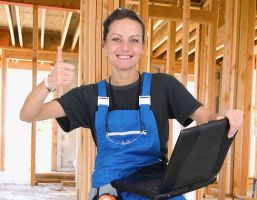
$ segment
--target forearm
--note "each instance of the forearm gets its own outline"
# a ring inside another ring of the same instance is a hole
[[[207,123],[207,122],[212,120],[216,120],[217,118],[220,114],[218,114],[208,111],[206,107],[204,106],[199,107],[191,116],[190,114],[190,118],[196,121],[197,122],[202,124],[203,123]]]
[[[38,117],[39,113],[40,113],[43,106],[45,100],[49,93],[44,83],[44,81],[43,81],[33,89],[27,97],[20,112],[20,119],[23,121],[31,122],[36,120]]]

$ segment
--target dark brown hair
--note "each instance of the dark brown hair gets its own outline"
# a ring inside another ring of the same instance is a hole
[[[103,31],[103,40],[106,41],[107,35],[109,32],[109,27],[112,22],[116,20],[119,20],[127,18],[138,22],[141,26],[142,30],[142,42],[144,43],[145,28],[144,24],[142,20],[133,10],[125,8],[119,8],[115,10],[105,19],[105,21],[103,23],[104,30]]]

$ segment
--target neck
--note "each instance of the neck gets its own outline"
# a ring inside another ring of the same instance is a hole
[[[133,83],[138,80],[139,77],[138,72],[139,71],[134,70],[133,71],[127,72],[128,71],[122,72],[118,72],[118,73],[113,71],[111,77],[111,84],[117,86],[121,86],[128,85],[132,83]]]

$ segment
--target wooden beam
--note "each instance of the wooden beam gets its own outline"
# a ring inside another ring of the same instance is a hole
[[[31,70],[32,72],[32,61],[30,60],[25,60],[27,59],[22,60],[16,59],[8,59],[8,68],[10,69],[14,69]],[[40,61],[38,59],[37,66],[38,71],[51,71],[53,66],[53,63]]]
[[[0,157],[1,155],[0,164],[0,170],[4,170],[5,168],[5,141],[6,123],[6,102],[7,76],[7,64],[5,50],[2,50],[2,58],[1,77],[1,103],[0,101],[1,109],[1,114],[0,119],[1,117],[1,123],[0,128],[1,126],[0,139]]]
[[[178,21],[183,19],[183,8],[179,8],[175,6],[168,7],[152,5],[149,5],[149,17],[169,20]],[[214,15],[214,13],[210,11],[204,10],[200,10],[190,9],[190,21],[192,22],[205,24],[205,23],[209,24],[212,22]]]
[[[3,47],[0,46],[2,49],[6,50],[6,58],[25,59],[32,60],[32,49],[25,48],[21,48]],[[54,63],[56,60],[56,51],[38,50],[38,61],[40,62],[49,61]],[[78,57],[78,53],[64,52],[63,51],[63,56],[67,58],[76,58]]]
[[[150,72],[151,64],[151,59],[153,55],[152,47],[153,33],[153,19],[150,18],[148,22],[149,22],[148,25],[148,37],[147,46],[148,44],[147,49],[147,67],[146,71]]]
[[[63,28],[62,33],[60,45],[63,50],[65,40],[67,35],[68,30],[72,16],[72,12],[66,12],[66,14]]]
[[[1,34],[0,41],[0,48],[3,47],[9,47],[10,35],[8,30],[6,29],[0,29],[0,36]]]
[[[44,49],[44,43],[45,29],[45,23],[46,9],[42,9],[41,18],[41,47],[40,45],[41,49]]]
[[[234,43],[233,39],[234,23],[234,0],[226,0],[225,13],[225,25],[223,25],[223,37],[217,40],[222,40],[222,43],[224,40],[223,57],[223,65],[221,73],[221,81],[220,104],[220,110],[223,111],[229,109],[233,109],[233,90],[234,84],[233,82],[235,74],[235,70],[234,70],[232,65],[233,61],[233,55]],[[218,191],[219,189],[218,195],[218,199],[221,200],[225,200],[225,196],[226,190],[227,189],[230,182],[231,181],[227,182],[227,174],[229,157],[227,155],[227,157],[224,162],[221,170],[219,174]],[[217,37],[218,39],[220,36],[218,32]],[[231,154],[229,154],[230,156],[231,158]]]
[[[12,46],[15,46],[15,40],[13,26],[11,15],[9,5],[4,5],[6,13],[6,15],[8,23],[9,30],[11,37]]]
[[[145,44],[148,45],[146,44],[147,40],[148,25],[149,15],[149,0],[140,0],[139,8],[139,12],[142,19],[145,25]],[[146,47],[141,57],[139,64],[139,70],[140,72],[144,72],[148,70],[147,67],[147,50]]]
[[[21,19],[20,14],[19,6],[15,6],[16,19],[17,23],[18,35],[19,37],[20,47],[23,47],[23,44],[22,31]]]
[[[36,86],[37,84],[37,61],[38,57],[37,53],[38,47],[38,7],[37,5],[33,5],[33,39],[32,58],[32,67],[33,65],[32,72],[32,88],[33,90]],[[32,122],[31,133],[31,185],[34,186],[36,185],[36,123],[34,122]]]
[[[80,25],[78,25],[73,36],[71,50],[71,52],[74,52],[76,46],[80,33]]]
[[[3,1],[0,1],[0,4],[18,5],[24,6],[25,5],[29,6],[36,5],[39,7],[49,8],[60,9],[67,9],[71,11],[72,10],[76,11],[80,10],[80,0],[65,0],[61,1],[45,0],[7,0]]]
[[[176,42],[175,44],[176,36],[176,22],[168,21],[168,32],[167,49],[167,59],[165,71],[166,73],[171,74],[173,75],[175,70],[175,50]]]
[[[181,81],[185,87],[187,86],[187,82],[188,66],[188,62],[189,40],[189,32],[190,14],[190,0],[184,0],[183,3],[183,24],[182,41],[182,58],[181,75]]]

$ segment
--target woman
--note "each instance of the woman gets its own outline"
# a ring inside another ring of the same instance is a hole
[[[146,165],[167,161],[168,119],[176,119],[185,127],[194,120],[202,124],[226,116],[229,120],[231,126],[227,137],[232,137],[242,123],[243,115],[241,111],[231,110],[222,115],[211,113],[200,103],[172,76],[160,73],[156,74],[138,73],[137,66],[144,47],[144,25],[141,20],[131,9],[117,9],[104,21],[103,42],[103,48],[111,64],[112,73],[108,81],[104,80],[96,84],[86,85],[73,89],[60,98],[44,104],[45,99],[50,92],[57,88],[71,84],[74,73],[74,66],[63,62],[61,50],[59,48],[57,62],[53,70],[46,79],[37,86],[28,96],[20,113],[21,120],[30,122],[52,118],[56,118],[61,127],[66,131],[81,127],[90,128],[97,147],[97,157],[95,163],[95,168],[92,179],[92,189],[90,195],[91,199],[106,192],[115,194],[109,183],[113,180],[126,176]],[[122,192],[118,195],[123,199],[146,199],[130,193]],[[172,199],[184,199],[183,195]]]

